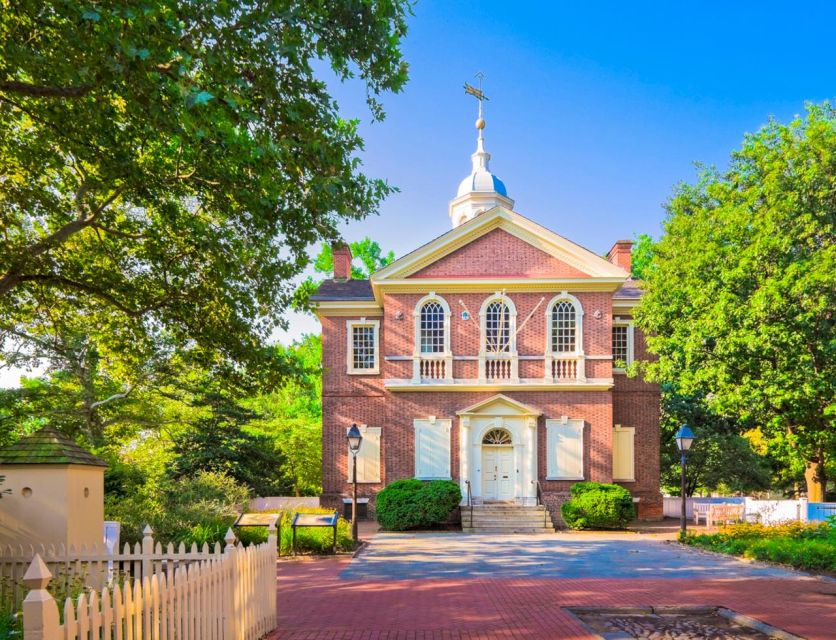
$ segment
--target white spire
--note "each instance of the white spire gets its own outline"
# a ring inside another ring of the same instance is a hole
[[[483,74],[477,73],[480,85],[478,90],[465,82],[465,92],[478,98],[478,117],[475,124],[478,133],[476,150],[472,155],[472,173],[460,183],[456,198],[450,202],[449,213],[454,228],[483,212],[500,204],[510,209],[514,202],[508,197],[504,183],[490,172],[489,163],[491,156],[484,148],[484,131],[486,124],[484,117],[483,102],[488,99],[483,93],[481,85]]]

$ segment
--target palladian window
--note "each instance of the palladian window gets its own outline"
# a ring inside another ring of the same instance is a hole
[[[552,307],[551,348],[553,353],[574,353],[576,350],[577,342],[576,338],[577,332],[577,321],[575,307],[571,302],[564,300],[558,302]]]

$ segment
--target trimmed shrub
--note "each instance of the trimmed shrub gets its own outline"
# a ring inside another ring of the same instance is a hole
[[[618,485],[589,482],[578,482],[571,487],[571,499],[562,505],[561,512],[564,521],[571,529],[590,529],[599,528],[608,529],[623,528],[635,518],[635,510],[630,491]]]
[[[446,521],[450,514],[461,501],[461,492],[459,486],[454,482],[446,480],[435,480],[427,482],[415,479],[403,479],[391,483],[378,494],[376,502],[377,521],[386,530],[400,531],[409,529],[434,527]]]

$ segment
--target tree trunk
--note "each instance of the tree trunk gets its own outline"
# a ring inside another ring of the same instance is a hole
[[[818,456],[811,460],[807,461],[805,471],[805,477],[807,488],[807,498],[809,502],[824,502],[827,479],[825,464],[822,456]]]

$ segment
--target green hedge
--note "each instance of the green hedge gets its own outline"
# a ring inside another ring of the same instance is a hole
[[[572,498],[561,506],[561,513],[564,521],[571,529],[610,529],[623,528],[635,518],[635,509],[630,492],[626,489],[618,485],[589,482],[578,482],[572,486],[570,492]]]
[[[376,506],[377,519],[383,529],[397,531],[420,528],[432,528],[445,522],[461,500],[462,496],[458,483],[446,480],[435,480],[427,482],[415,479],[405,479],[392,482],[377,495]]]

